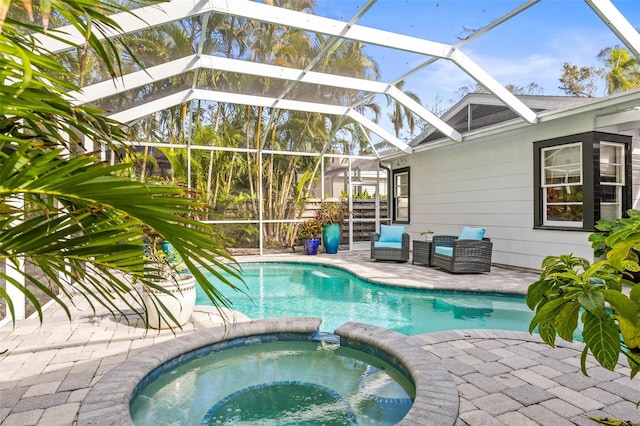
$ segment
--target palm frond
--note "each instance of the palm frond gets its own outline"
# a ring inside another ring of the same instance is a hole
[[[26,280],[48,294],[68,311],[58,293],[70,295],[69,283],[78,288],[88,301],[104,306],[113,313],[120,312],[116,300],[125,300],[124,295],[132,291],[134,280],[148,286],[155,273],[145,262],[142,235],[144,226],[153,229],[172,243],[211,300],[217,305],[227,305],[228,301],[207,279],[203,271],[208,271],[226,283],[225,274],[237,275],[237,269],[212,228],[189,218],[196,209],[206,210],[207,206],[185,196],[185,190],[176,186],[144,183],[116,176],[117,172],[131,164],[105,166],[92,156],[64,157],[61,151],[24,143],[17,147],[13,144],[0,145],[0,177],[0,200],[18,199],[24,202],[0,214],[0,257],[16,263],[20,256],[41,270],[45,278],[24,275]],[[26,287],[18,286],[39,312],[41,306]],[[141,305],[129,307],[142,314]],[[53,286],[57,291],[48,291]]]

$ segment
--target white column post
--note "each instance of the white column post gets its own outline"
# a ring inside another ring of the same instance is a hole
[[[15,320],[20,320],[25,319],[26,305],[25,295],[14,285],[10,281],[6,281],[6,290],[14,307],[14,313],[13,317],[7,309],[7,318],[12,318]],[[5,262],[6,272],[7,276],[14,280],[21,285],[25,286],[25,279],[24,274],[25,270],[24,259],[23,257],[17,257],[17,265],[7,259]],[[11,198],[7,200],[7,204],[15,207],[20,210],[24,210],[24,200],[21,198]],[[23,219],[19,219],[20,223]]]
[[[258,158],[258,199],[259,229],[259,253],[261,257],[263,255],[264,243],[263,241],[264,237],[264,214],[263,209],[264,205],[263,198],[264,194],[263,187],[263,156],[262,147],[261,145],[257,152]]]
[[[11,282],[7,281],[6,286],[6,290],[14,307],[14,317],[7,309],[7,318],[12,318],[15,320],[20,320],[25,319],[25,311],[26,300],[24,294]],[[6,260],[6,274],[21,285],[25,286],[25,279],[23,274],[25,266],[24,265],[24,259],[21,257],[17,257],[18,265],[14,265],[14,263]]]
[[[352,212],[353,210],[353,196],[352,173],[352,158],[348,156],[348,206],[349,220],[348,218],[349,226],[349,251],[353,250],[353,229],[354,225]]]

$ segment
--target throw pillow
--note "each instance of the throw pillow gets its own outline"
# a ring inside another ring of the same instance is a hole
[[[469,227],[465,226],[457,239],[464,240],[483,240],[486,229],[482,227],[478,228]]]
[[[407,226],[397,226],[381,225],[379,242],[402,242],[402,236],[405,232]]]

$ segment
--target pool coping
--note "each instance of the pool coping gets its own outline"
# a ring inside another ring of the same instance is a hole
[[[320,318],[296,317],[271,318],[231,324],[198,331],[193,334],[157,344],[138,353],[105,374],[91,389],[80,405],[77,421],[77,426],[100,425],[133,425],[129,407],[131,398],[139,384],[145,377],[164,364],[177,359],[183,354],[208,346],[236,339],[271,334],[296,334],[307,336],[309,341],[318,332],[321,322]],[[382,328],[355,322],[348,322],[335,330],[344,346],[361,348],[366,347],[373,348],[374,355],[382,353],[395,360],[407,370],[416,387],[416,395],[412,407],[402,421],[400,425],[454,425],[458,416],[459,400],[457,388],[452,375],[442,366],[438,358],[420,349],[425,344],[421,340]]]
[[[425,344],[423,340],[386,329],[364,323],[354,322],[348,322],[335,330],[335,334],[340,336],[342,344],[352,347],[363,350],[362,345],[378,349],[395,358],[399,364],[405,367],[414,383],[416,391],[415,400],[410,410],[399,424],[403,426],[432,425],[436,426],[454,425],[457,420],[459,409],[459,396],[457,386],[453,377],[442,365],[440,359],[422,349]]]

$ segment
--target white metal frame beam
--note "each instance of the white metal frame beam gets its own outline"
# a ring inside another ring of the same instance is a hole
[[[536,114],[462,52],[450,45],[358,25],[353,25],[344,33],[344,22],[332,19],[316,16],[245,0],[235,0],[231,2],[224,0],[209,0],[208,4],[215,10],[219,12],[301,29],[307,31],[313,31],[341,37],[362,42],[430,56],[434,56],[451,60],[471,77],[489,90],[515,112],[530,123],[535,123],[537,118]]]
[[[611,2],[610,0],[584,0],[588,5],[617,36],[623,42],[627,48],[633,52],[636,56],[640,58],[640,34],[628,21]]]
[[[469,75],[493,93],[522,118],[531,123],[536,123],[537,115],[464,54],[453,46],[445,44],[358,25],[345,26],[345,22],[246,0],[200,0],[194,4],[194,0],[175,0],[168,3],[136,9],[130,13],[122,13],[111,16],[126,33],[196,15],[212,11],[282,25],[362,42],[425,55],[449,59]],[[59,29],[59,36],[67,38],[80,46],[84,40],[75,28],[68,26]],[[56,40],[41,38],[45,47],[51,51],[58,51],[68,47]],[[103,35],[109,37],[114,33],[109,32]]]
[[[255,75],[264,76],[277,79],[294,80],[306,83],[317,84],[376,93],[385,93],[409,108],[448,137],[458,142],[462,141],[462,135],[432,113],[398,89],[385,83],[342,76],[321,73],[310,71],[304,74],[304,78],[298,78],[301,70],[265,64],[248,64],[246,61],[206,55],[201,56],[194,55],[180,59],[129,74],[116,79],[102,82],[83,88],[81,92],[70,93],[69,95],[78,104],[92,102],[102,98],[177,75],[202,68]],[[269,107],[282,108],[275,103]],[[278,97],[278,102],[285,101]]]
[[[189,89],[110,115],[110,118],[123,122],[133,121],[163,109],[193,100],[203,100],[235,104],[268,107],[272,107],[275,98],[198,89],[194,90]],[[366,127],[402,151],[410,154],[413,150],[406,143],[395,137],[378,125],[357,112],[346,107],[290,100],[279,100],[277,108],[281,109],[308,112],[312,112],[349,117]]]
[[[485,34],[494,28],[505,22],[541,1],[542,0],[528,0],[528,1],[515,9],[511,11],[487,25],[472,33],[468,36],[456,43],[453,47],[456,49],[460,48],[471,41]],[[432,57],[421,64],[406,72],[392,81],[388,86],[394,86],[412,75],[443,58],[437,57]],[[371,96],[360,101],[360,105],[370,101]]]
[[[184,74],[200,67],[200,62],[196,54],[171,61],[118,77],[83,87],[80,91],[70,92],[66,95],[74,104],[78,105],[96,101],[111,96],[174,76]]]
[[[409,36],[357,25],[346,25],[343,21],[317,16],[246,0],[174,0],[167,3],[142,8],[112,16],[115,22],[127,33],[200,14],[214,12],[233,15],[325,34],[438,58],[449,59],[472,78],[485,87],[527,122],[534,123],[538,121],[538,116],[479,66],[455,46],[444,44]],[[640,35],[608,0],[585,0],[594,11],[637,56],[640,49]],[[84,44],[84,39],[75,28],[68,26],[56,29],[56,35],[64,38],[78,45]],[[66,44],[49,37],[38,37],[45,47],[53,52],[69,48]],[[433,125],[435,120],[423,111],[415,112]],[[444,133],[456,140],[457,136],[449,130]],[[107,30],[102,36],[110,37],[116,34]],[[303,81],[305,77],[298,73],[296,81]]]

